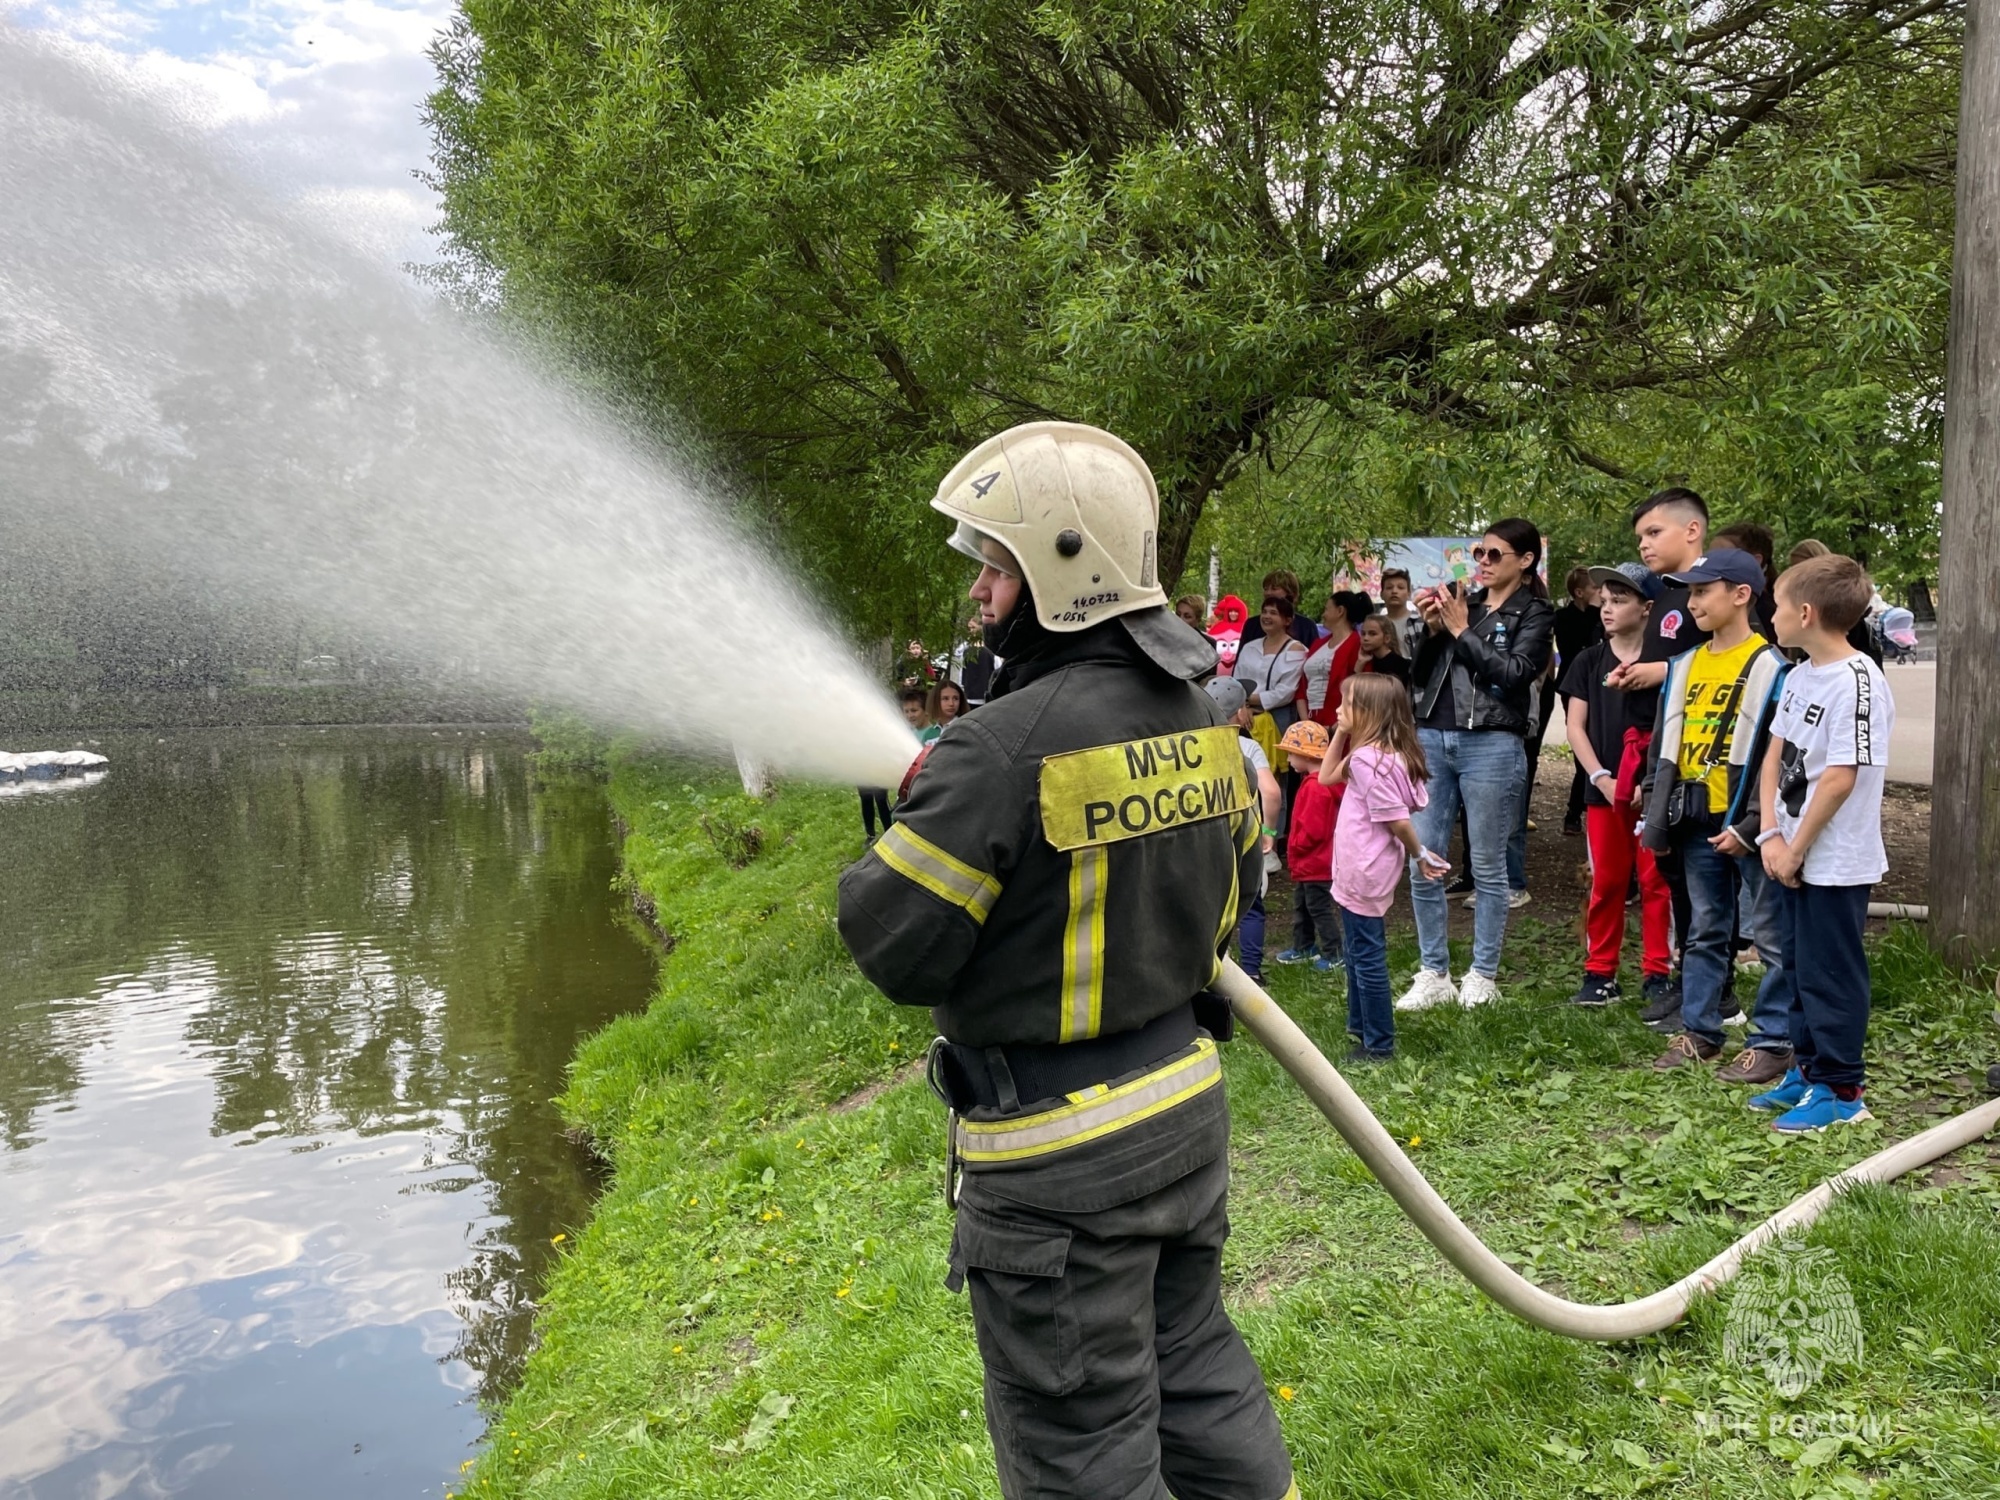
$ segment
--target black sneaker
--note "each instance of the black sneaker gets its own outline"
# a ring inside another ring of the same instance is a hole
[[[1615,976],[1599,976],[1586,973],[1578,991],[1573,997],[1571,1003],[1576,1006],[1587,1008],[1602,1008],[1623,999],[1618,981]]]
[[[1448,896],[1453,896],[1473,893],[1476,886],[1469,872],[1462,872],[1446,885],[1444,893]]]
[[[1348,1050],[1345,1061],[1355,1064],[1366,1063],[1386,1063],[1394,1060],[1394,1051],[1374,1051],[1356,1044]]]
[[[1679,1028],[1682,999],[1681,986],[1677,979],[1666,977],[1647,980],[1646,985],[1647,1000],[1639,1016],[1643,1023],[1657,1030],[1675,1030]]]
[[[1581,836],[1584,831],[1582,820],[1577,818],[1570,818],[1566,817],[1562,825],[1561,833],[1565,837],[1572,837]]]

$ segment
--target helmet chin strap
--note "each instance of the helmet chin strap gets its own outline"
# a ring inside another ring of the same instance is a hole
[[[982,625],[982,637],[987,648],[1004,661],[1028,660],[1039,654],[1054,637],[1041,625],[1031,589],[1023,579],[1013,610],[1006,618],[989,625]]]

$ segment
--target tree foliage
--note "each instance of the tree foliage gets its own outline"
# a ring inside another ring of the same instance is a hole
[[[912,625],[942,609],[951,585],[922,504],[957,453],[998,426],[1048,415],[1099,422],[1132,438],[1161,478],[1163,573],[1177,575],[1210,499],[1223,492],[1222,525],[1273,500],[1332,540],[1521,510],[1589,528],[1666,476],[1714,483],[1737,508],[1922,573],[1933,535],[1961,0],[1180,0],[723,1],[699,7],[612,0],[466,0],[436,52],[442,84],[429,104],[454,282],[553,332],[651,408],[694,423],[862,622]]]

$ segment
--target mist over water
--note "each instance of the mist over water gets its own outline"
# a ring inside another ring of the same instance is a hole
[[[481,683],[710,752],[740,747],[759,763],[797,774],[892,786],[916,751],[900,715],[793,581],[716,512],[713,486],[521,350],[458,317],[235,179],[161,109],[54,48],[0,23],[0,545],[52,571],[97,579],[166,579],[192,596],[293,607],[407,656],[479,663]]]

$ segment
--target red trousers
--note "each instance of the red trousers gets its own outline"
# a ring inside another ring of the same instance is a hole
[[[1641,846],[1634,829],[1639,815],[1629,807],[1590,806],[1586,810],[1586,832],[1594,872],[1586,917],[1588,951],[1586,973],[1606,978],[1617,976],[1626,926],[1626,899],[1636,861],[1641,899],[1642,971],[1647,976],[1670,974],[1672,964],[1670,940],[1671,900],[1668,886],[1658,868],[1653,852]]]

